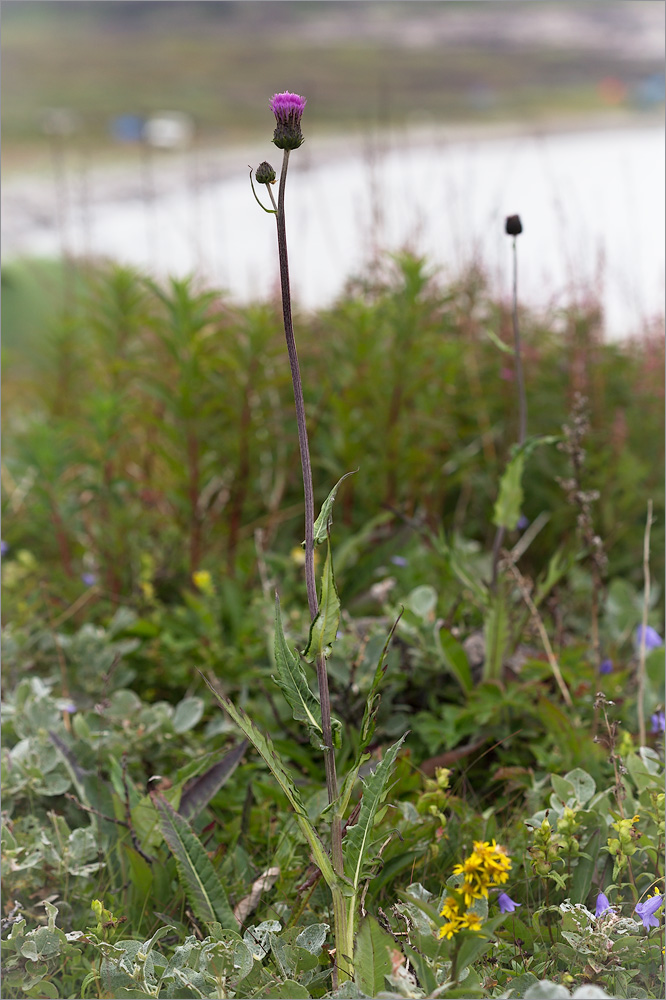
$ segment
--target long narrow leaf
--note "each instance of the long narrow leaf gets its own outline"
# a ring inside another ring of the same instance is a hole
[[[397,755],[407,735],[406,734],[387,750],[382,760],[374,771],[365,780],[358,822],[353,826],[348,828],[343,844],[345,874],[351,882],[355,891],[359,888],[363,873],[364,866],[372,841],[372,833],[375,816],[387,787]]]
[[[248,745],[247,740],[243,740],[235,747],[224,755],[222,759],[192,781],[186,788],[182,795],[178,812],[188,820],[196,816],[210,801],[213,797],[232,775],[246,750]]]
[[[302,832],[312,852],[314,860],[328,885],[332,887],[338,882],[329,857],[320,840],[314,827],[308,818],[301,796],[285,766],[275,749],[270,738],[260,731],[245,712],[235,706],[231,700],[217,692],[206,678],[204,678],[215,698],[255,748],[271,771],[291,805]]]
[[[390,644],[403,613],[404,609],[401,609],[400,613],[396,619],[388,635],[380,656],[366,701],[360,732],[360,738],[359,755],[363,752],[369,744],[374,733],[377,714],[381,698],[379,689],[387,668],[387,657]]]
[[[238,924],[234,916],[224,888],[203,846],[186,820],[178,814],[163,796],[155,794],[152,798],[159,814],[162,833],[167,844],[175,858],[179,877],[196,915],[205,923],[219,922],[225,928],[237,930]]]
[[[332,560],[329,539],[327,543],[327,555],[321,579],[321,597],[318,613],[311,625],[309,639],[304,655],[308,659],[314,659],[320,655],[327,656],[336,637],[340,619],[340,603],[334,581]]]
[[[284,636],[278,595],[276,594],[275,631],[275,655],[277,674],[273,679],[282,691],[291,709],[294,720],[304,722],[308,728],[312,745],[319,749],[324,749],[320,703],[310,689],[301,662],[289,647]]]

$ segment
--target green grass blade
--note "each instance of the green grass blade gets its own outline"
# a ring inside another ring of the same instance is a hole
[[[165,798],[156,794],[152,798],[159,814],[162,833],[167,844],[175,858],[179,877],[197,917],[206,923],[217,921],[225,928],[238,930],[238,923],[234,916],[224,888],[203,846],[186,820],[175,811]]]
[[[407,735],[406,734],[385,752],[384,757],[375,770],[365,779],[361,807],[357,824],[348,828],[343,843],[345,873],[357,892],[363,875],[364,866],[372,841],[374,819],[387,787],[397,755]]]

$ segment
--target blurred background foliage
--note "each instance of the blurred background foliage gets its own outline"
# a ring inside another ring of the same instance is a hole
[[[533,2],[353,2],[186,2],[11,0],[3,14],[3,162],[9,167],[46,160],[41,130],[45,108],[73,108],[85,125],[81,145],[107,155],[123,155],[108,133],[109,119],[127,113],[147,115],[166,107],[194,115],[199,139],[228,144],[253,139],[265,131],[266,95],[285,87],[309,95],[308,124],[314,135],[346,129],[514,118],[537,122],[553,114],[605,113],[654,107],[663,100],[662,3]]]

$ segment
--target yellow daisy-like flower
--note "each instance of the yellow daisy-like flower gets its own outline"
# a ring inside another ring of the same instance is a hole
[[[471,877],[475,875],[481,871],[483,864],[482,858],[477,853],[472,853],[469,857],[464,860],[462,864],[456,864],[453,868],[453,872],[456,876],[461,874],[465,876],[466,880],[471,880]]]
[[[474,931],[481,931],[482,921],[481,917],[478,913],[472,912],[466,912],[462,918],[461,924],[461,928],[468,929]]]
[[[448,896],[445,901],[440,912],[440,916],[445,916],[449,920],[459,917],[459,905],[457,900],[452,896]]]
[[[438,937],[441,941],[442,938],[451,939],[453,935],[459,932],[462,927],[463,918],[458,916],[444,924],[439,930]]]

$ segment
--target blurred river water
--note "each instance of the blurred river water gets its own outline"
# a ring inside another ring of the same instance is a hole
[[[486,267],[494,292],[511,295],[510,238],[504,234],[504,217],[519,213],[525,230],[519,238],[520,300],[540,310],[584,302],[592,294],[603,306],[606,336],[619,339],[638,333],[664,315],[665,167],[663,124],[647,124],[540,134],[498,129],[486,133],[429,129],[350,141],[339,139],[313,140],[291,154],[287,192],[287,225],[292,283],[296,302],[308,309],[331,304],[351,276],[362,274],[385,252],[406,247],[421,254],[446,277],[455,277],[472,262]],[[252,198],[247,166],[268,158],[279,172],[281,153],[269,143],[257,150],[197,150],[177,156],[137,148],[135,165],[98,169],[68,149],[55,150],[53,177],[6,180],[2,188],[4,257],[72,255],[111,258],[143,268],[157,276],[196,273],[205,283],[225,289],[236,302],[267,298],[278,291],[275,225]]]

